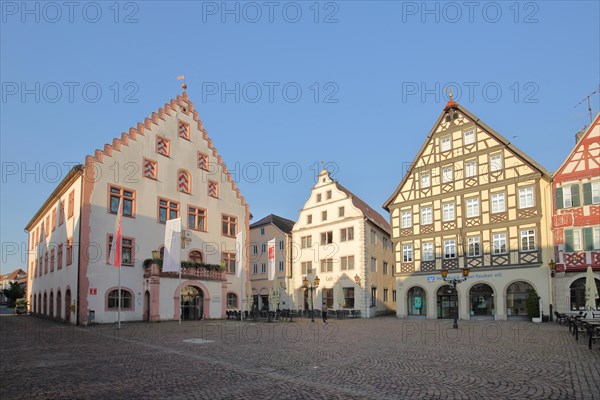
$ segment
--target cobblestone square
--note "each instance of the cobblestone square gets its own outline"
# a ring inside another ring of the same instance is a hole
[[[232,321],[213,321],[142,323],[126,323],[119,331],[114,324],[78,327],[27,316],[0,316],[1,399],[71,398],[94,399],[137,399],[160,398],[187,399],[546,399],[600,399],[600,350],[597,342],[590,351],[584,338],[576,342],[566,326],[553,323],[535,324],[524,322],[459,321],[460,330],[453,330],[451,320],[427,321],[400,320],[393,317],[352,320],[331,320],[327,326],[305,319],[298,322],[261,323]]]

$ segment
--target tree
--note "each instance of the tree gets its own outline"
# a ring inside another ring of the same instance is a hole
[[[13,308],[15,304],[17,299],[24,297],[25,293],[24,289],[23,289],[19,283],[15,281],[10,283],[10,287],[7,289],[3,289],[3,294],[7,297],[8,301],[8,306]]]
[[[536,289],[531,289],[528,296],[527,303],[527,308],[528,316],[532,318],[538,318],[540,317],[539,312],[539,303],[540,297],[535,290]]]

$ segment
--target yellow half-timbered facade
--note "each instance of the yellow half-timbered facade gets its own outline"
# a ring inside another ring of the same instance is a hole
[[[444,109],[397,189],[383,206],[391,215],[392,239],[395,251],[399,317],[452,318],[458,310],[459,319],[502,319],[524,318],[530,289],[534,289],[540,295],[545,315],[550,311],[550,294],[548,262],[551,258],[550,218],[551,214],[550,177],[543,168],[464,108],[451,100]],[[442,278],[440,272],[446,268],[451,274],[465,267],[470,268],[470,275],[466,281],[458,285],[456,293]]]

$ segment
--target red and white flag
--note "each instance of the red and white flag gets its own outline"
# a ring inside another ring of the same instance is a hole
[[[274,280],[275,276],[275,243],[276,241],[274,237],[272,240],[268,241],[268,279],[270,280]]]
[[[111,247],[111,251],[109,259],[109,263],[116,267],[121,267],[122,242],[122,238],[121,225],[122,221],[123,203],[120,198],[115,227],[115,231],[112,240]]]

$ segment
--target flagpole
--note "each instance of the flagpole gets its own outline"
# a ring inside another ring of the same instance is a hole
[[[122,328],[121,327],[121,268],[119,265],[118,280],[118,329]]]

